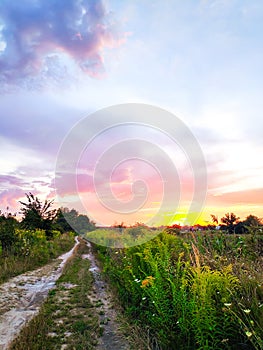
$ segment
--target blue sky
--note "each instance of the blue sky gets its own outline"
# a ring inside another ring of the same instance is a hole
[[[251,213],[261,217],[263,186],[262,180],[263,162],[262,154],[263,56],[262,34],[263,30],[263,1],[223,1],[104,1],[73,0],[65,1],[23,0],[18,3],[2,0],[0,4],[0,102],[1,108],[0,129],[1,151],[0,206],[17,210],[17,201],[24,197],[25,192],[31,191],[43,198],[55,196],[54,179],[54,169],[59,148],[65,136],[80,119],[97,110],[120,103],[144,103],[161,107],[179,117],[197,138],[206,159],[208,181],[207,200],[204,211],[204,220],[209,220],[209,213],[221,215],[231,210],[243,217]],[[109,215],[107,221],[120,220],[119,216]],[[93,207],[97,209],[95,196],[90,196]],[[151,204],[143,210],[151,212]],[[138,217],[142,222],[145,218],[141,213]],[[99,210],[94,216],[99,217]]]

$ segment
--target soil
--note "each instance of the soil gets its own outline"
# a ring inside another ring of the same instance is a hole
[[[123,336],[120,330],[120,326],[117,320],[117,313],[113,306],[112,301],[112,297],[110,291],[109,291],[105,282],[102,278],[100,270],[95,258],[91,251],[91,246],[88,241],[87,244],[90,249],[90,253],[82,257],[90,260],[90,270],[93,274],[94,280],[93,290],[89,297],[91,302],[95,304],[99,305],[98,311],[99,311],[100,322],[103,326],[104,330],[103,334],[100,338],[97,348],[99,350],[129,350],[130,348],[129,344]]]
[[[53,262],[43,267],[33,271],[28,272],[11,279],[0,286],[0,350],[7,350],[12,341],[19,333],[25,324],[37,314],[40,307],[47,296],[49,291],[56,287],[56,281],[62,273],[63,267],[75,248],[79,244],[76,238],[76,243],[73,249],[67,253],[61,256]],[[83,254],[81,258],[90,260],[90,270],[94,279],[93,287],[88,296],[92,304],[96,306],[100,321],[100,323],[104,330],[102,335],[98,339],[97,350],[128,350],[132,348],[122,334],[117,318],[117,313],[113,306],[111,299],[111,295],[107,287],[106,282],[102,279],[101,272],[91,249],[90,243],[86,242],[89,249],[89,254]],[[75,287],[74,285],[65,285],[66,291]],[[63,349],[67,349],[67,344],[63,344]],[[66,299],[66,295],[62,297]]]

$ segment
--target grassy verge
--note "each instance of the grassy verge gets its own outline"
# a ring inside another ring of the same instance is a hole
[[[42,232],[38,233],[39,232],[34,233],[34,237],[30,231],[30,236],[27,237],[23,237],[25,242],[23,246],[19,248],[16,254],[11,254],[7,256],[0,256],[0,284],[6,281],[10,278],[18,275],[25,272],[47,264],[48,262],[66,252],[72,248],[74,244],[74,233],[63,234],[58,236],[52,240],[48,241],[43,236]],[[30,241],[28,238],[30,237]]]
[[[42,306],[38,315],[30,321],[13,343],[10,348],[12,350],[26,350],[61,349],[65,348],[70,349],[81,349],[85,350],[94,349],[97,343],[97,339],[102,331],[99,323],[98,316],[93,306],[89,301],[88,294],[92,288],[93,278],[89,270],[89,260],[82,258],[82,254],[86,254],[88,250],[85,243],[82,241],[75,251],[72,257],[66,264],[63,274],[57,282],[55,289],[51,290],[48,297]]]
[[[221,349],[255,349],[259,350],[263,348],[263,299],[262,276],[262,259],[259,247],[260,237],[242,236],[243,237],[206,234],[180,237],[163,233],[146,244],[126,249],[111,249],[100,246],[95,248],[102,263],[105,274],[110,280],[117,292],[120,301],[130,321],[140,329],[148,343],[148,349],[179,349],[184,350],[200,349],[204,350]]]
[[[112,306],[117,312],[117,321],[119,325],[119,329],[128,342],[130,350],[161,350],[161,348],[159,347],[157,339],[149,332],[149,328],[147,326],[142,329],[141,325],[128,315],[119,296],[119,290],[115,283],[110,282],[114,282],[106,272],[102,276],[107,284],[108,289],[110,293]],[[103,251],[104,248],[91,243],[92,250],[94,254],[101,269],[104,267],[103,260],[100,255],[100,247]],[[104,268],[104,273],[106,270]]]

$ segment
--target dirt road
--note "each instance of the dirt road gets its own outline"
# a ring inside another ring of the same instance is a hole
[[[62,273],[63,267],[68,259],[72,254],[75,248],[79,243],[77,239],[76,240],[75,246],[68,252],[62,255],[52,263],[48,264],[43,267],[33,271],[27,272],[21,275],[15,277],[0,286],[0,350],[8,349],[10,343],[19,332],[25,324],[28,321],[37,313],[41,304],[47,295],[50,289],[54,288],[56,281]]]
[[[37,314],[45,298],[47,297],[49,290],[55,288],[57,279],[61,276],[63,268],[69,257],[71,257],[74,250],[79,243],[76,238],[76,243],[73,249],[67,253],[61,256],[53,262],[33,271],[28,272],[11,279],[0,286],[0,350],[7,350],[12,341],[19,333],[25,324]],[[89,242],[86,242],[88,254],[83,254],[81,257],[89,260],[89,270],[93,277],[93,282],[87,297],[92,305],[94,305],[94,310],[104,331],[97,339],[96,349],[101,350],[127,350],[131,349],[129,343],[121,333],[119,324],[117,320],[117,314],[113,306],[111,294],[107,287],[106,283],[103,279]],[[71,285],[55,293],[62,300],[67,299],[64,294],[68,293],[68,289],[73,288],[78,285]],[[74,310],[74,305],[70,303],[71,309],[71,314],[79,310]],[[56,321],[63,325],[64,318]],[[67,344],[64,344],[62,349],[67,348]],[[56,310],[59,311],[59,304]]]

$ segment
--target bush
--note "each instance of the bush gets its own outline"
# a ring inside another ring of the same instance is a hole
[[[13,247],[16,242],[16,237],[15,230],[17,222],[16,221],[13,217],[9,216],[10,217],[1,216],[0,221],[0,239],[2,255],[8,255],[11,251]]]
[[[12,252],[7,255],[0,258],[0,263],[2,268],[0,271],[0,283],[5,281],[9,278],[15,276],[28,270],[30,270],[43,265],[52,259],[57,257],[71,248],[74,243],[74,233],[62,234],[54,232],[55,239],[51,240],[47,240],[46,235],[44,230],[35,230],[35,231],[16,229],[15,232],[15,243],[13,247]]]

